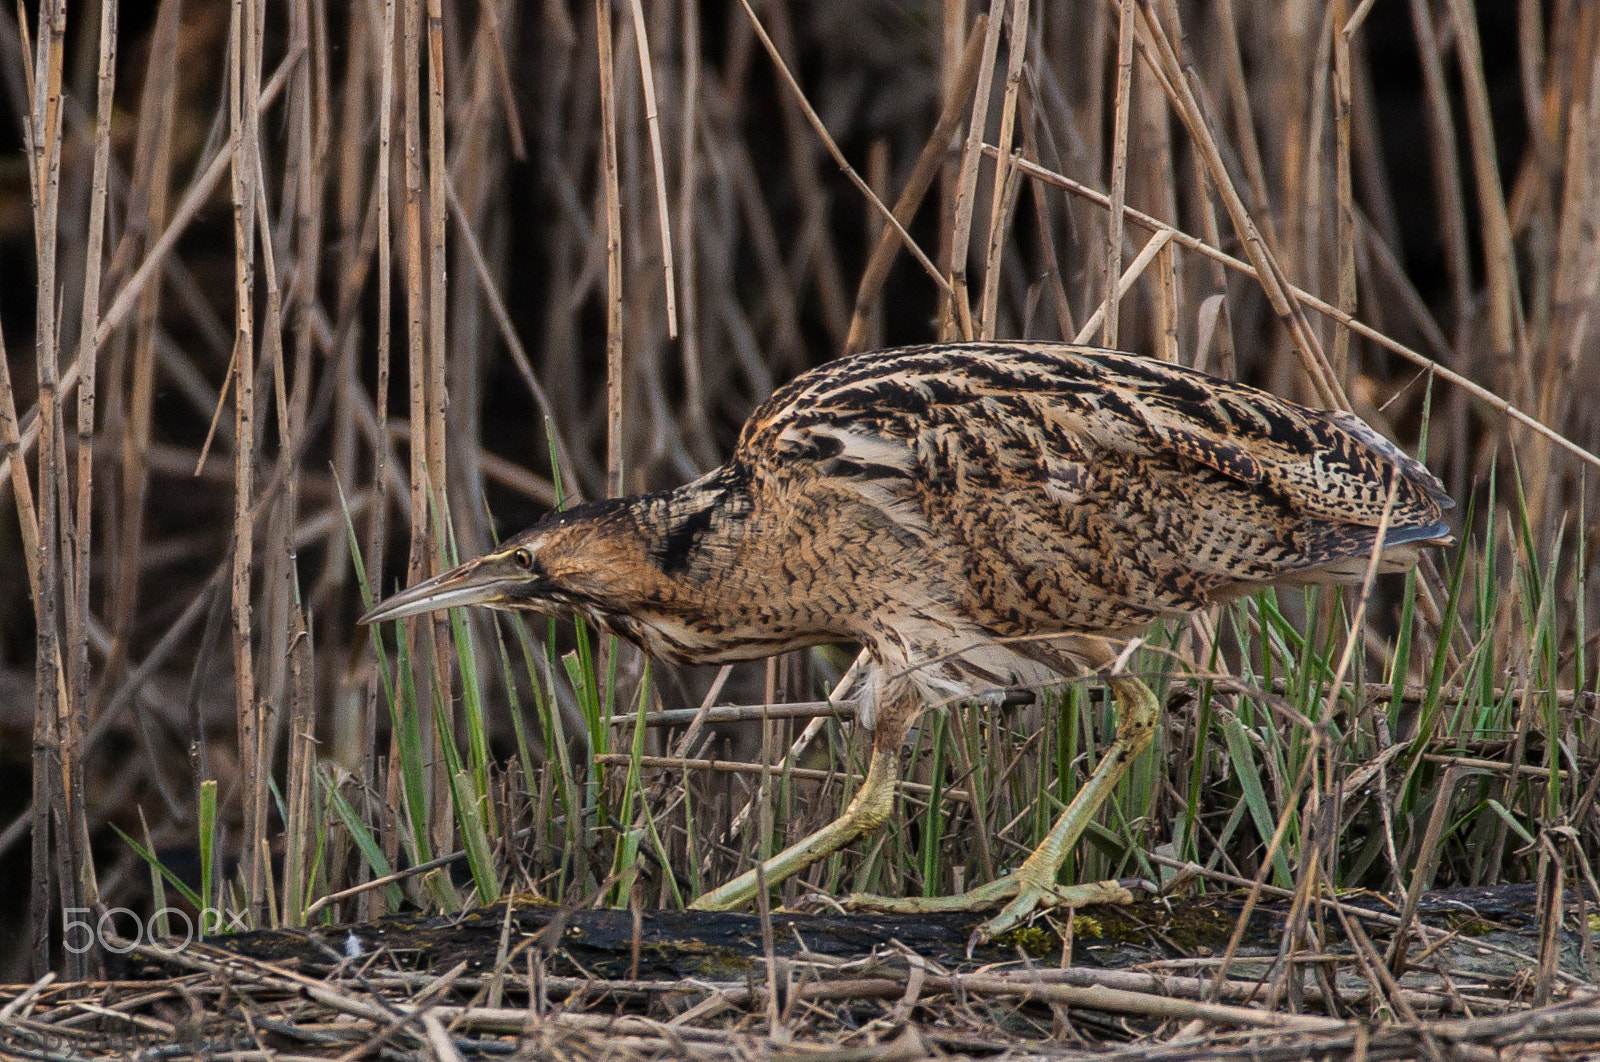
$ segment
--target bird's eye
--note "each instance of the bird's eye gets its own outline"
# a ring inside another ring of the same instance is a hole
[[[525,569],[531,569],[533,562],[532,554],[527,548],[519,548],[513,552],[512,557],[513,562],[520,568]]]

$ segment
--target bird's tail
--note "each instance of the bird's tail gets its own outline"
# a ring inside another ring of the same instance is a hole
[[[1455,543],[1448,524],[1442,521],[1425,525],[1390,529],[1384,537],[1377,568],[1379,575],[1409,571],[1416,566],[1422,548],[1448,546]],[[1332,560],[1283,575],[1274,581],[1287,585],[1315,585],[1359,583],[1365,578],[1376,536],[1374,532],[1363,549],[1354,549]]]

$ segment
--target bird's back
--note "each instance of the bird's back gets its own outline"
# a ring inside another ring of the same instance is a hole
[[[780,390],[748,420],[732,464],[778,507],[800,504],[842,526],[808,528],[809,547],[841,541],[839,573],[874,583],[862,612],[947,620],[995,635],[1128,634],[1156,618],[1183,614],[1265,583],[1359,580],[1388,509],[1383,561],[1389,571],[1411,566],[1417,545],[1449,541],[1441,516],[1451,502],[1428,470],[1350,414],[1312,410],[1184,367],[1094,348],[1044,343],[960,343],[860,355],[829,363]],[[893,544],[872,551],[850,527],[867,519],[893,532]]]

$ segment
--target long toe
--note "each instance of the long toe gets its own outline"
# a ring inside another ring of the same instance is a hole
[[[941,912],[990,910],[1005,903],[1017,895],[1019,884],[1018,875],[1012,873],[959,895],[930,897],[912,897],[898,898],[866,893],[852,893],[844,902],[845,909],[853,911],[872,911],[901,914],[917,914]]]
[[[1092,882],[1071,886],[1062,886],[1036,880],[1019,874],[1014,876],[1017,882],[1016,895],[998,915],[979,926],[973,935],[978,942],[987,943],[1027,923],[1036,912],[1059,907],[1077,907],[1095,904],[1128,904],[1133,902],[1133,894],[1117,881]]]

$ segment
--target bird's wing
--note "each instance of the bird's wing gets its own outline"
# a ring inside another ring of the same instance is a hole
[[[1099,435],[1144,449],[1161,449],[1211,468],[1245,484],[1277,493],[1299,511],[1327,519],[1376,527],[1393,481],[1395,504],[1390,520],[1394,527],[1436,522],[1442,510],[1454,505],[1430,472],[1363,421],[1347,412],[1315,410],[1287,402],[1258,389],[1211,377],[1183,367],[1122,354],[1100,352],[1082,356],[1102,382],[1096,406]]]
[[[962,344],[843,359],[781,391],[748,424],[740,447],[757,447],[797,467],[811,468],[920,531],[931,526],[962,557],[973,585],[989,586],[990,607],[1019,613],[1078,617],[1082,629],[1104,629],[1187,611],[1256,583],[1359,579],[1388,503],[1390,510],[1384,549],[1392,567],[1409,566],[1417,543],[1447,539],[1441,513],[1450,502],[1432,475],[1368,426],[1347,414],[1311,410],[1192,370],[1127,355],[1057,344]]]

